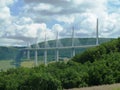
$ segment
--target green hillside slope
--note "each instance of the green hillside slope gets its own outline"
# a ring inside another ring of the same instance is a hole
[[[0,60],[13,60],[13,64],[16,64],[14,65],[19,66],[21,62],[22,61],[27,60],[27,52],[21,50],[22,48],[26,48],[24,47],[0,47]],[[94,38],[75,38],[74,41],[75,43],[74,44],[75,46],[82,45],[89,45],[87,44],[94,45],[96,43],[96,39]],[[72,57],[72,49],[66,49],[64,50],[59,50],[59,58],[60,60],[67,59]],[[61,39],[59,40],[59,44],[60,48],[62,46],[71,46],[72,41],[71,38],[66,38],[65,39]],[[55,53],[57,52],[54,50],[50,50],[46,53],[48,53],[47,60],[47,62],[53,61],[57,61],[55,60],[56,58]],[[43,55],[44,57],[44,50],[40,50],[39,52],[38,50],[38,59],[40,63],[43,62],[44,58]],[[55,47],[56,43],[56,41],[54,40],[50,40],[52,41],[48,41],[48,46],[51,47]],[[99,38],[99,43],[101,43],[111,40],[111,38]],[[83,51],[87,49],[85,48],[78,48],[80,49],[75,49],[77,55],[77,53],[79,53],[83,52]],[[32,51],[30,52],[31,60],[35,59],[34,58],[34,51]],[[44,42],[40,42],[42,43],[39,43],[39,46],[42,48],[44,48]],[[31,45],[33,49],[35,46],[35,45]]]
[[[94,38],[75,38],[74,40],[74,44],[75,46],[86,45],[95,45],[96,43],[96,39]],[[59,46],[58,44],[59,47],[71,46],[72,45],[72,41],[71,38],[67,38],[63,39],[60,39],[58,42]],[[71,56],[71,54],[72,50],[70,49],[66,49],[64,50],[60,50],[60,57],[66,57],[70,58]],[[56,41],[55,40],[51,40],[47,42],[47,47],[56,47]],[[112,40],[112,38],[99,38],[99,44]],[[80,49],[76,49],[76,54],[79,53],[84,52],[82,51],[86,50],[86,48],[78,48]],[[49,56],[50,56],[54,57],[52,56],[55,55],[55,50],[49,50],[48,52]],[[40,48],[44,48],[44,42],[40,42],[42,43],[39,43]],[[39,52],[38,52],[40,56],[43,56],[44,55],[44,51],[42,50]],[[31,53],[31,56],[34,56],[34,53]],[[36,45],[32,45],[33,49]],[[52,57],[48,57],[50,58]]]
[[[91,48],[87,50],[81,54],[80,54],[75,57],[73,57],[73,60],[81,63],[84,63],[88,61],[93,62],[97,59],[99,59],[103,57],[105,55],[110,54],[116,52],[120,52],[120,38],[116,39],[115,39],[109,42],[104,43],[99,46],[95,47],[96,48]]]
[[[16,55],[19,53],[18,50],[25,47],[6,47],[0,46],[0,60],[15,59]],[[75,45],[82,45],[91,44],[95,44],[95,38],[80,38],[82,39],[78,38],[80,39],[75,39],[75,43],[76,41]],[[59,40],[62,46],[70,46],[71,44],[71,39],[69,38],[65,38],[67,39],[63,39]],[[55,45],[56,41],[54,40],[50,40],[52,41],[48,41],[49,47],[55,47]],[[101,43],[111,40],[111,38],[100,38],[99,41],[99,43]],[[70,50],[67,50],[67,53],[66,50],[62,50],[61,52],[65,52],[66,53],[66,56],[70,57],[70,53],[69,55]],[[50,54],[48,55],[54,55],[54,53],[56,52],[52,51],[47,52]],[[40,47],[44,47],[44,42],[42,42],[40,43],[39,44]],[[38,53],[40,54],[38,55],[43,55],[43,51],[42,51]],[[34,56],[34,54],[35,53],[31,52],[31,56]],[[79,49],[78,52],[81,51],[83,51],[83,49]],[[35,46],[36,45],[32,45],[33,49]],[[64,53],[61,55],[65,55]]]
[[[14,59],[17,54],[16,52],[18,51],[17,48],[11,47],[5,47],[1,46],[0,49],[0,60],[9,60]]]
[[[74,44],[75,46],[82,45],[92,45],[96,44],[96,38],[74,38]],[[66,38],[58,40],[59,47],[66,46],[71,46],[72,44],[72,39],[70,38]],[[47,41],[47,47],[56,47],[56,40],[49,40],[51,41]],[[114,38],[99,38],[99,44],[109,41]],[[40,42],[42,43],[39,43],[40,48],[43,48],[44,46],[44,42]],[[32,45],[33,49],[35,46],[36,45]]]
[[[118,38],[106,43],[104,43],[96,47],[92,48],[89,49],[80,54],[77,55],[67,62],[59,62],[51,63],[46,66],[42,65],[36,67],[30,68],[20,68],[7,70],[6,72],[1,71],[0,74],[0,90],[44,90],[60,90],[72,88],[75,88],[100,85],[107,84],[120,83],[120,38]]]

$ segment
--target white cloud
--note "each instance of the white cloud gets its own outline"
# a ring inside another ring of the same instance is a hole
[[[61,32],[59,33],[60,37],[70,36],[71,34],[71,30],[72,26],[74,26],[76,35],[82,37],[93,36],[95,36],[96,24],[96,18],[99,18],[99,29],[100,29],[99,33],[100,37],[117,37],[119,36],[120,24],[120,1],[118,0],[24,0],[24,4],[26,4],[20,9],[23,9],[18,16],[12,16],[11,14],[10,5],[15,4],[14,2],[20,1],[18,0],[0,0],[0,37],[8,37],[6,38],[16,39],[21,42],[21,40],[24,41],[30,41],[36,40],[36,36],[38,40],[39,41],[43,41],[45,37],[45,30],[47,35],[47,39],[55,39],[56,35],[56,31],[57,31]],[[15,41],[13,40],[12,43],[8,42],[11,46]]]
[[[83,3],[85,1],[83,0],[72,0],[73,3],[77,5],[79,5]]]
[[[48,4],[41,3],[37,5],[38,6],[33,7],[33,9],[38,11],[39,10],[50,10],[52,7],[52,5]]]
[[[11,19],[10,11],[8,7],[4,7],[0,9],[0,26],[7,25],[5,24],[10,24],[11,22],[10,18]]]
[[[15,19],[14,22],[19,25],[32,24],[33,22],[33,20],[29,17],[24,17],[18,18],[20,17],[16,18],[13,19]]]
[[[3,7],[7,5],[13,4],[14,0],[0,0],[0,7]]]
[[[0,38],[0,45],[3,46],[26,46],[26,43],[24,41],[20,40],[12,39],[4,38]]]
[[[74,22],[75,17],[72,15],[68,16],[67,17],[65,16],[59,16],[55,19],[58,20],[60,22],[62,22],[70,24]]]
[[[36,5],[33,7],[33,10],[38,11],[45,11],[43,12],[48,11],[50,11],[54,13],[57,12],[59,12],[63,9],[59,7],[56,7],[50,4],[40,3]]]
[[[6,29],[12,22],[11,21],[12,17],[10,13],[10,10],[8,6],[9,5],[13,3],[13,0],[0,0],[0,37],[4,34]],[[10,28],[9,27],[9,29],[10,29]]]
[[[52,28],[52,30],[54,30],[56,32],[62,32],[63,31],[63,27],[59,24],[55,24]]]
[[[119,14],[113,13],[109,15],[104,17],[104,20],[102,20],[101,27],[100,26],[101,31],[100,29],[101,35],[101,36],[110,37],[119,37],[120,35],[119,29],[120,29],[119,27],[120,25],[119,21],[120,22]]]

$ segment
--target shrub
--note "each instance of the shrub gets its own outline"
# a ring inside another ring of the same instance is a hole
[[[61,85],[60,81],[59,81],[51,76],[50,74],[45,74],[47,73],[43,74],[39,74],[37,73],[35,74],[34,74],[27,79],[24,83],[20,85],[19,89],[26,90],[58,90],[62,89],[61,86]]]

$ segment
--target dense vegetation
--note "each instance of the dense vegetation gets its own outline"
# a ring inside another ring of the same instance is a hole
[[[119,38],[103,44],[94,48],[91,48],[87,50],[81,54],[79,54],[72,58],[73,59],[67,62],[58,62],[49,64],[46,66],[43,65],[29,69],[30,68],[23,68],[11,69],[5,72],[3,71],[0,72],[0,90],[60,90],[64,88],[69,89],[67,88],[82,87],[97,85],[108,84],[116,83],[120,83],[120,64],[119,66],[120,60],[120,38]]]

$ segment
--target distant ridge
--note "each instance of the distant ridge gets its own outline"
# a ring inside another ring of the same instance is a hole
[[[6,47],[0,46],[0,60],[2,60],[15,59],[16,55],[19,53],[19,49],[26,48],[24,47],[14,47],[16,46]],[[96,44],[96,38],[76,38],[74,39],[75,43],[74,44],[75,46],[80,45],[89,45],[90,44],[91,45]],[[63,38],[65,39],[60,39],[59,42],[59,46],[71,46],[71,42],[72,42],[71,38]],[[56,43],[56,40],[49,40],[51,41],[47,41],[48,45],[48,47],[55,47]],[[111,40],[112,39],[114,38],[99,38],[99,42],[100,44]],[[68,50],[67,52],[61,54],[63,55],[60,56],[64,56],[65,53],[66,53],[66,56],[69,57],[71,56],[68,55],[70,51]],[[39,43],[40,48],[44,48],[44,42],[40,42],[42,43]],[[48,51],[49,55],[53,55],[54,53],[54,51],[49,51],[49,53]],[[31,51],[31,57],[35,56],[34,55],[33,51],[32,53]],[[43,55],[43,51],[42,51],[38,53],[41,55]],[[32,48],[36,47],[34,46],[36,45],[31,45]],[[79,51],[83,51],[83,49],[79,49],[78,51],[81,52]],[[64,52],[64,50],[61,51]],[[21,57],[23,57],[22,55]]]
[[[92,45],[96,44],[96,38],[74,38],[74,43],[75,41],[74,45],[76,46],[81,45]],[[59,43],[58,41],[59,45],[60,46],[71,46],[72,40],[71,38],[62,38],[64,39],[59,39]],[[56,40],[50,40],[48,41],[47,42],[49,47],[56,47]],[[112,40],[114,38],[99,38],[99,44]],[[40,42],[42,43],[39,43],[39,45],[42,49],[44,46],[44,42]],[[30,45],[34,48],[36,46],[34,45]]]

